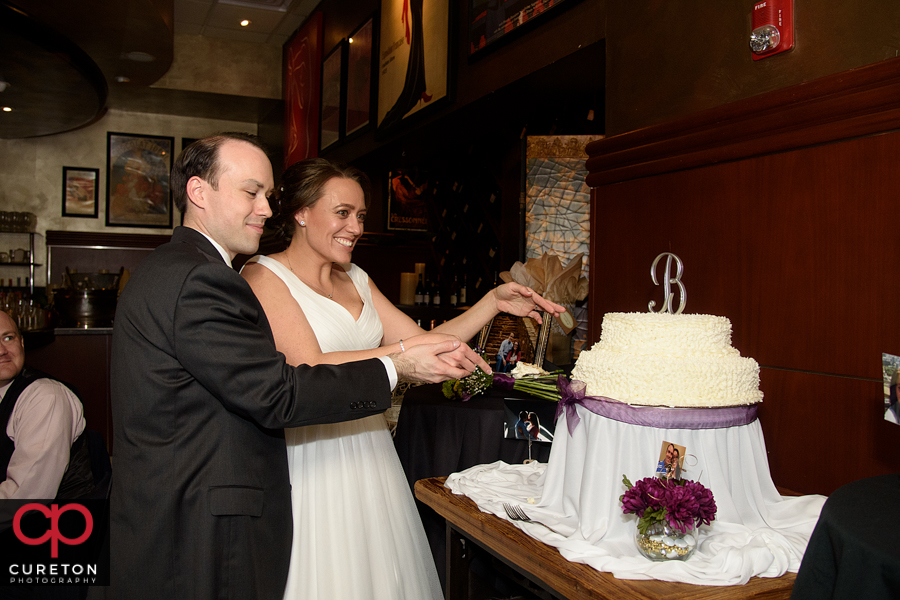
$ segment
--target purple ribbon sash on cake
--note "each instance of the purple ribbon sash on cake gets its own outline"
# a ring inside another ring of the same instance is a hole
[[[731,407],[691,408],[675,408],[632,406],[610,398],[585,396],[586,383],[578,380],[570,381],[561,376],[557,382],[561,397],[556,412],[557,421],[565,410],[570,436],[574,431],[581,419],[576,410],[577,404],[598,415],[625,423],[662,429],[716,429],[750,424],[757,419],[757,404]]]

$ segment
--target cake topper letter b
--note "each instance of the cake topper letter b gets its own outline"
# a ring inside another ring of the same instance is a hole
[[[653,311],[656,301],[650,301],[648,306],[651,312],[681,314],[686,304],[686,291],[681,279],[683,271],[683,265],[680,258],[676,255],[672,253],[662,253],[654,259],[651,268],[651,275],[654,285],[659,285],[656,274],[657,265],[662,257],[666,257],[665,277],[663,281],[663,289],[665,300],[662,307],[657,311]],[[677,310],[673,311],[672,304],[674,294],[671,290],[671,284],[677,284],[680,294],[680,302]],[[674,259],[676,267],[676,272],[674,277],[672,277],[672,264]]]

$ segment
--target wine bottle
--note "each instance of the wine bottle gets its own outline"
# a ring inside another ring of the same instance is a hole
[[[432,305],[435,307],[440,307],[441,303],[441,293],[440,276],[438,276],[434,285],[432,295]]]
[[[467,287],[466,283],[467,279],[467,274],[463,274],[463,281],[460,287],[458,300],[460,305],[465,306],[467,302]]]
[[[423,306],[430,306],[431,304],[432,292],[432,288],[430,279],[426,279],[425,282],[423,294]]]
[[[459,289],[458,282],[458,278],[455,274],[450,289],[449,302],[451,307],[455,307],[458,305]]]
[[[417,283],[415,291],[415,304],[420,306],[424,304],[424,293],[423,274],[419,273]]]

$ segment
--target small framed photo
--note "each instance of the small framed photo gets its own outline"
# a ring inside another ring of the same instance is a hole
[[[342,62],[344,44],[343,41],[323,59],[322,69],[321,109],[320,132],[320,149],[324,150],[339,141],[341,132],[341,96]]]
[[[108,132],[106,226],[117,226],[155,228],[172,228],[172,200],[169,183],[169,176],[173,162],[174,138],[168,137]]]
[[[555,413],[557,405],[548,401],[536,399],[522,399],[504,398],[505,411],[504,438],[511,439],[526,440],[532,442],[552,442],[555,434]]]
[[[656,470],[656,476],[663,479],[673,479],[677,480],[681,479],[681,472],[683,468],[686,450],[685,446],[675,444],[667,441],[663,441]]]
[[[62,217],[98,218],[98,193],[99,169],[75,167],[63,167]]]

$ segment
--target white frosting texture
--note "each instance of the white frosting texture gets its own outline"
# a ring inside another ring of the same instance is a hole
[[[741,356],[731,345],[731,322],[725,317],[706,315],[675,315],[667,313],[607,313],[603,318],[601,338],[590,350],[581,352],[572,373],[572,378],[586,382],[586,395],[611,398],[628,404],[679,407],[704,407],[746,405],[761,402],[763,395],[759,390],[759,367],[755,360]]]

